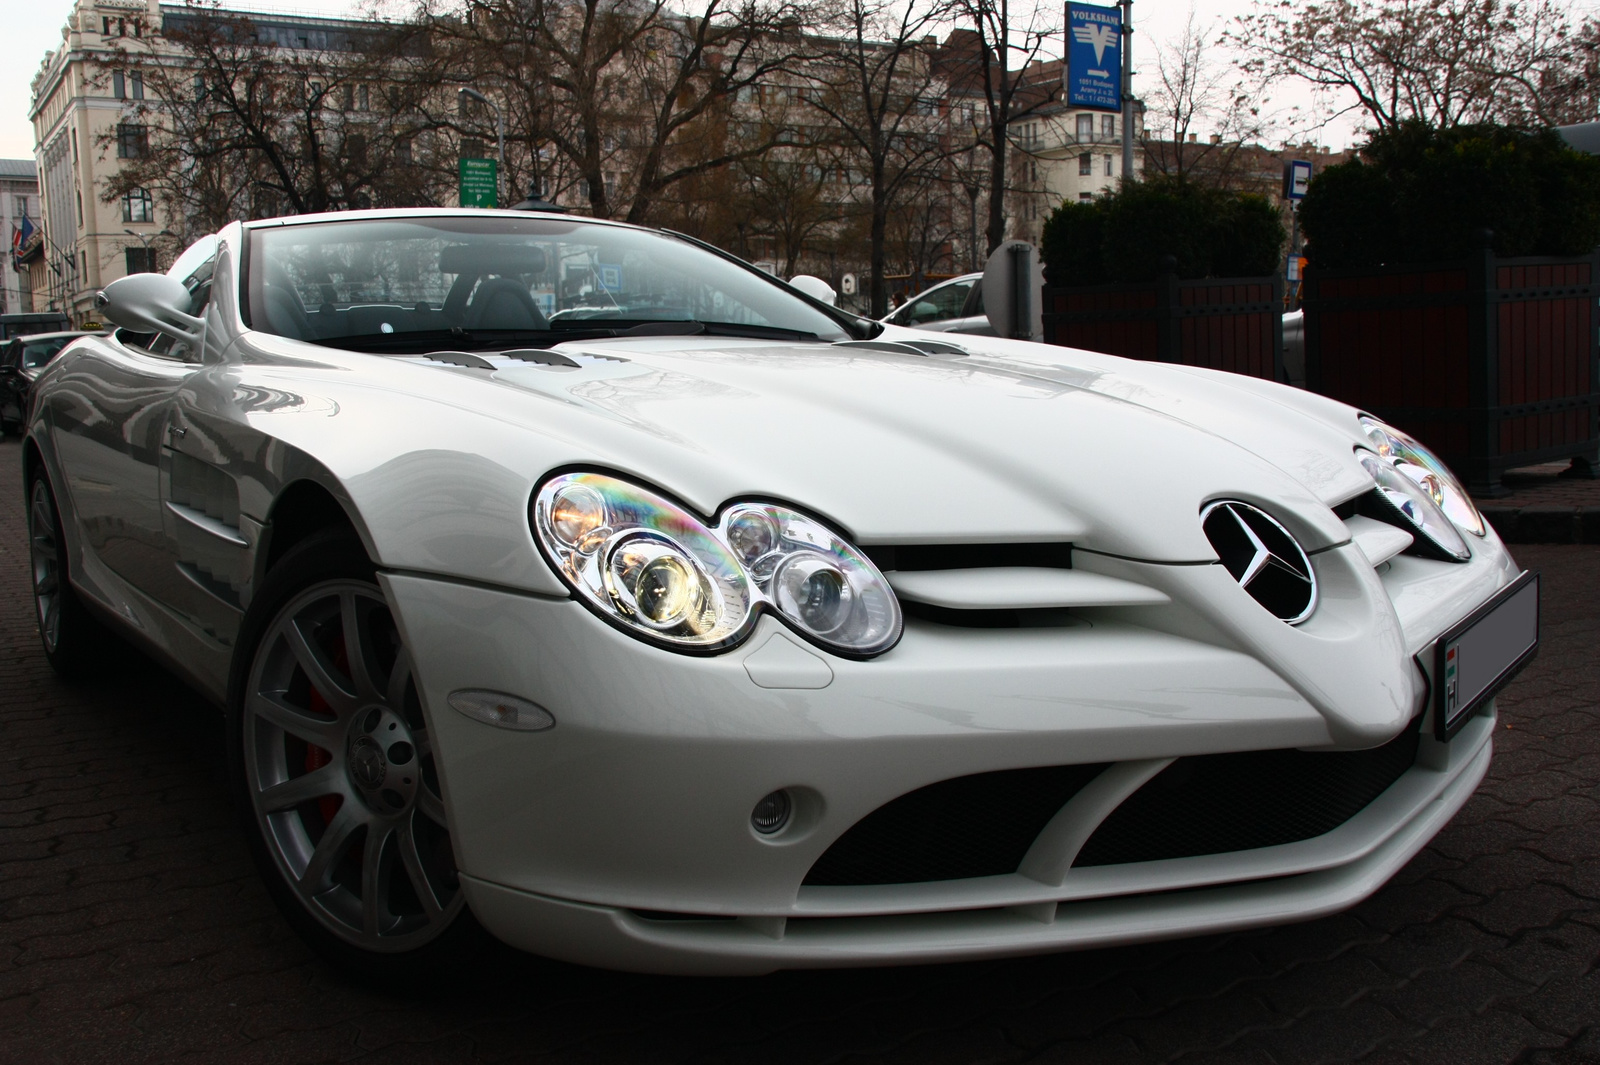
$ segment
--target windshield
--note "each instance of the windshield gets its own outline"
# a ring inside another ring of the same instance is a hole
[[[595,224],[578,218],[484,216],[341,220],[251,230],[248,302],[251,328],[315,343],[371,351],[403,351],[467,345],[482,347],[553,343],[579,335],[611,336],[634,328],[641,332],[704,332],[830,340],[850,338],[839,322],[778,284],[688,242],[650,231]]]

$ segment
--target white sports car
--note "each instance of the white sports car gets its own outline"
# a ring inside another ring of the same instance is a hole
[[[116,334],[79,339],[42,375],[27,416],[25,451],[34,592],[47,655],[64,672],[92,664],[103,625],[136,642],[225,708],[240,815],[265,879],[290,922],[328,958],[370,972],[406,974],[464,961],[492,936],[541,955],[643,972],[729,973],[1018,955],[1270,924],[1339,911],[1378,889],[1465,803],[1490,761],[1494,691],[1537,647],[1537,593],[1445,467],[1405,434],[1321,397],[1254,379],[993,338],[945,338],[851,318],[689,238],[615,223],[507,212],[416,209],[237,223],[191,247],[167,275],[131,275],[99,297]]]

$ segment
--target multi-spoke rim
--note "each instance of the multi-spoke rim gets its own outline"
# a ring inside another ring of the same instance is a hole
[[[417,697],[410,659],[379,590],[357,580],[318,583],[292,599],[277,615],[256,652],[249,679],[242,729],[247,784],[259,827],[279,869],[306,909],[334,935],[366,950],[391,952],[415,949],[445,930],[463,906],[429,736]]]
[[[41,478],[34,481],[31,493],[29,517],[30,547],[33,591],[41,634],[47,650],[54,653],[59,643],[61,622],[60,583],[60,551],[54,509],[50,493],[45,481]]]

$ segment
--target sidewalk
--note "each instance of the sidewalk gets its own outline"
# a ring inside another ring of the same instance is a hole
[[[1511,491],[1509,495],[1478,501],[1479,509],[1507,543],[1575,543],[1600,544],[1600,479],[1582,479],[1557,477],[1569,464],[1564,460],[1508,471],[1504,476],[1502,484]]]

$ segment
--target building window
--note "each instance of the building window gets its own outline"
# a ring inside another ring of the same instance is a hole
[[[358,109],[362,111],[370,110],[370,100],[369,87],[364,84],[358,87],[357,94]]]
[[[1088,192],[1079,192],[1078,197],[1080,202],[1090,202],[1093,198],[1093,194]]]
[[[125,252],[125,268],[128,275],[147,272],[156,272],[154,257],[154,250],[143,247],[126,247]]]
[[[117,140],[117,156],[124,159],[141,158],[148,154],[148,128],[141,124],[122,123],[118,125]]]
[[[1104,156],[1104,176],[1110,177],[1113,176],[1113,156],[1108,154]]]
[[[1090,141],[1093,136],[1093,115],[1081,114],[1076,118],[1077,136],[1078,141]]]
[[[14,198],[15,215],[19,218],[23,218],[28,217],[29,213],[28,208],[28,197],[25,195],[19,195]]]
[[[397,161],[402,165],[407,166],[412,165],[414,160],[412,143],[410,139],[402,138],[396,142],[395,152]]]
[[[464,158],[474,159],[479,158],[486,158],[485,151],[485,145],[482,140],[474,138],[463,138],[461,142],[460,156]]]
[[[144,100],[145,96],[142,73],[138,72],[126,73],[122,71],[114,71],[112,77],[113,96],[118,99]]]
[[[1088,153],[1084,153],[1079,156],[1079,176],[1087,176],[1092,174],[1092,155]]]
[[[1116,115],[1103,115],[1101,118],[1101,135],[1107,139],[1113,139],[1116,134]]]
[[[122,198],[122,213],[124,222],[137,223],[150,223],[154,221],[152,197],[146,189],[136,187],[128,191]]]

